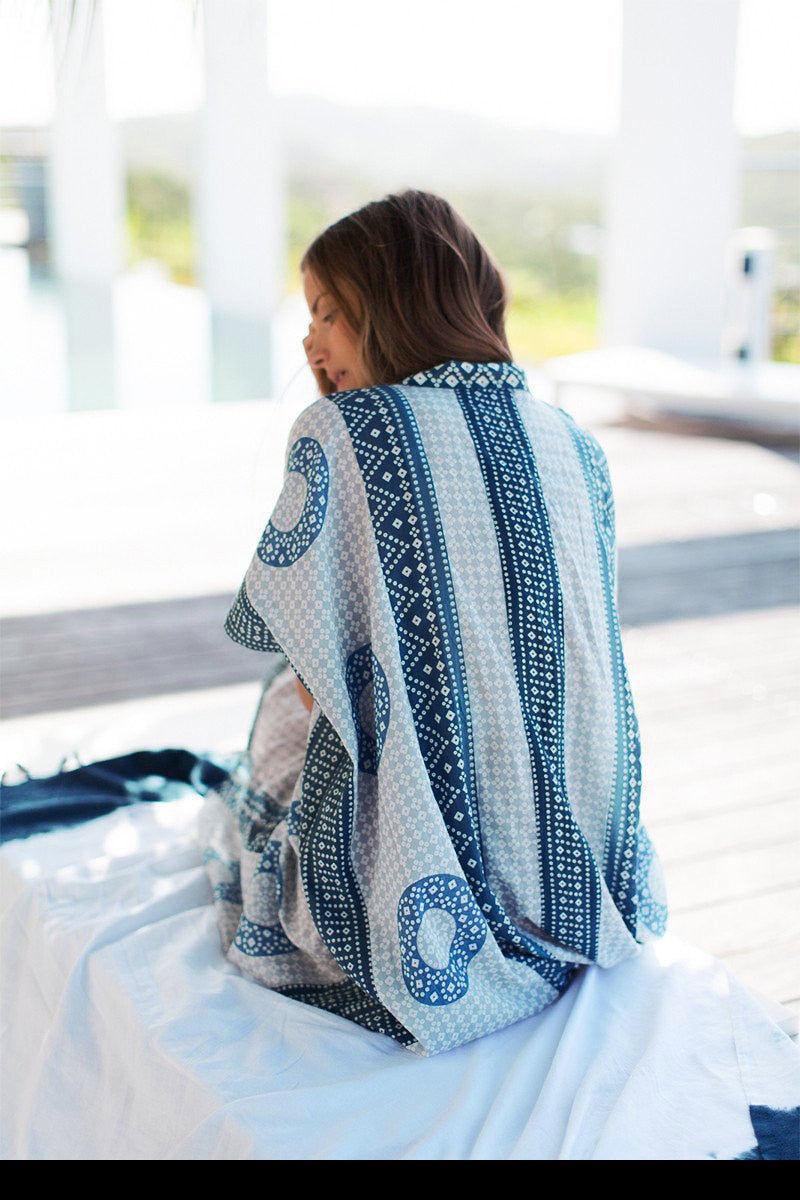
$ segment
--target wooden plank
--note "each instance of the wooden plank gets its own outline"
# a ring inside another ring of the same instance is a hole
[[[140,639],[122,646],[117,645],[111,653],[105,653],[102,648],[75,659],[62,660],[57,657],[30,665],[21,662],[7,668],[3,664],[3,674],[7,684],[13,679],[52,678],[98,674],[127,665],[132,667],[132,659],[145,658],[154,664],[166,660],[180,661],[188,657],[207,654],[216,659],[231,662],[243,656],[246,650],[215,629],[206,632],[200,629],[188,637],[178,632],[169,639]]]
[[[672,862],[665,870],[670,913],[676,914],[739,898],[745,898],[793,886],[800,886],[800,839],[793,841],[769,842],[766,846],[748,847],[687,862]]]
[[[800,837],[800,809],[795,798],[753,806],[733,812],[714,813],[676,822],[652,821],[649,830],[662,861],[666,864],[708,860],[709,856],[726,852],[758,848],[774,845]]]
[[[751,738],[719,739],[706,744],[702,734],[702,724],[697,725],[694,736],[679,755],[673,747],[663,748],[657,736],[642,737],[643,752],[646,756],[647,770],[655,777],[679,785],[685,781],[701,778],[717,781],[750,764],[755,758],[769,761],[774,756],[780,756],[786,752],[787,739],[796,733],[796,722],[779,723],[762,731],[757,741]]]
[[[608,458],[616,497],[618,537],[624,543],[649,542],[657,538],[681,538],[731,531],[755,530],[797,523],[800,503],[795,462],[750,443],[608,427],[596,430]],[[752,500],[756,494],[767,495],[771,501],[768,512],[760,512]],[[591,420],[592,404],[587,401],[586,414]]]
[[[623,633],[627,661],[632,681],[640,677],[640,685],[646,695],[658,699],[680,690],[724,685],[731,682],[761,683],[764,672],[780,676],[786,668],[800,659],[800,639],[797,635],[797,610],[787,613],[784,608],[774,611],[774,621],[764,624],[763,613],[746,614],[748,620],[743,622],[740,614],[727,614],[693,625],[690,637],[682,623],[653,626],[644,642]],[[726,635],[717,645],[710,642],[712,633]]]
[[[106,703],[124,699],[258,679],[266,669],[262,657],[235,644],[225,635],[223,625],[232,597],[224,594],[160,602],[8,619],[3,623],[3,713],[8,718],[45,710],[58,711],[91,703]],[[36,652],[26,653],[32,645]]]
[[[764,649],[768,652],[789,646],[796,654],[799,635],[797,624],[797,606],[793,604],[773,609],[735,613],[709,621],[704,619],[656,623],[646,628],[632,628],[622,632],[629,660],[652,665],[659,661],[664,671],[669,672],[671,664],[679,674],[683,664],[681,659],[670,661],[666,653],[669,647],[681,646],[685,652],[691,652],[700,663],[706,658],[710,661],[718,661],[721,654],[726,662]]]
[[[718,812],[733,812],[759,804],[797,798],[797,755],[793,747],[785,746],[781,755],[762,765],[757,762],[743,766],[732,774],[726,773],[718,779],[710,781],[706,778],[689,779],[677,786],[668,778],[653,776],[647,763],[642,799],[642,809],[648,820],[656,820],[661,824],[682,822],[688,818]]]
[[[778,954],[782,945],[800,940],[800,886],[778,890],[768,895],[732,900],[689,912],[676,913],[669,921],[669,930],[680,938],[715,956],[724,958],[770,947]]]
[[[20,762],[34,775],[46,775],[56,771],[65,755],[77,755],[81,762],[90,762],[143,748],[184,747],[200,752],[225,753],[242,750],[246,746],[261,687],[259,682],[151,696],[103,705],[92,705],[56,714],[47,712],[0,722],[0,770]]]
[[[78,639],[90,643],[104,638],[111,646],[121,634],[142,629],[164,632],[180,630],[182,621],[187,620],[193,624],[218,621],[223,622],[234,597],[232,591],[152,602],[103,606],[96,608],[69,610],[4,618],[0,626],[6,646],[20,645],[26,653],[34,652],[39,645],[51,652]]]
[[[727,534],[697,538],[687,537],[677,540],[661,540],[624,547],[621,553],[621,562],[628,577],[649,581],[663,571],[673,577],[711,571],[719,567],[742,566],[763,568],[775,564],[790,562],[796,566],[800,551],[800,538],[794,525],[783,528],[759,531],[733,532]]]
[[[691,538],[624,547],[620,550],[618,579],[620,614],[623,625],[627,627],[701,615],[728,614],[736,610],[762,609],[795,603],[798,599],[798,564],[800,560],[800,542],[795,528],[732,533],[715,537]]]
[[[121,680],[111,676],[99,682],[76,679],[63,689],[54,691],[41,688],[26,694],[25,703],[4,704],[4,719],[41,712],[57,713],[77,707],[118,702],[123,700],[174,693],[176,688],[185,691],[256,681],[264,674],[263,664],[257,671],[252,664],[193,664],[188,661],[184,669],[160,673],[146,669],[137,677],[129,676]]]
[[[660,677],[640,684],[633,696],[640,723],[658,721],[665,735],[693,720],[699,711],[703,711],[712,728],[724,722],[728,726],[734,721],[763,720],[771,709],[792,712],[800,696],[800,655],[796,658],[785,651],[779,662],[770,663],[763,657],[755,671],[734,673],[729,661],[726,673],[721,672],[717,679],[700,680],[684,666],[684,685],[679,678],[669,689]],[[710,713],[707,708],[709,695],[714,695],[715,705]]]
[[[726,955],[724,961],[729,968],[744,984],[791,1006],[794,1012],[800,1010],[800,939],[792,939],[765,946],[761,946],[742,952],[736,952]]]
[[[104,673],[120,669],[136,669],[132,660],[147,660],[156,670],[160,662],[168,669],[171,663],[177,664],[200,655],[208,655],[213,661],[232,662],[254,653],[233,642],[217,629],[205,630],[201,628],[188,634],[178,631],[168,638],[137,639],[125,645],[117,644],[112,651],[106,652],[101,648],[82,656],[63,658],[56,656],[47,661],[47,670],[44,663],[19,663],[7,668],[4,663],[4,676],[7,681],[19,679],[23,681],[40,677],[57,680],[61,677],[95,677],[102,679]]]
[[[676,727],[653,722],[640,725],[642,771],[644,784],[657,791],[695,789],[700,796],[735,780],[739,771],[745,772],[752,768],[754,760],[763,764],[766,779],[772,771],[800,777],[800,719],[791,711],[773,711],[763,719],[740,722],[738,717],[729,723],[697,713],[692,721]],[[714,709],[714,697],[709,695],[707,708]],[[756,781],[756,794],[762,790]]]

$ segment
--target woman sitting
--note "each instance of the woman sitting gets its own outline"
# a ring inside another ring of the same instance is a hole
[[[371,204],[329,227],[309,248],[301,264],[311,321],[304,346],[323,396],[299,417],[290,436],[284,487],[225,626],[231,638],[257,651],[280,651],[286,664],[264,691],[245,761],[204,807],[203,836],[224,947],[239,969],[268,987],[342,1015],[426,1054],[443,1051],[534,1014],[556,1001],[586,963],[611,968],[665,929],[661,873],[639,816],[640,773],[637,725],[623,657],[615,593],[615,539],[612,491],[606,462],[597,442],[563,413],[532,397],[504,332],[506,287],[488,252],[445,200],[413,190]]]

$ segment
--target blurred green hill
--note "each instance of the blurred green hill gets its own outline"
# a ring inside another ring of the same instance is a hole
[[[297,265],[306,245],[330,222],[370,200],[403,187],[419,187],[444,193],[479,233],[506,272],[512,296],[508,327],[514,353],[528,362],[597,345],[598,265],[603,233],[603,199],[614,139],[601,136],[518,129],[475,116],[416,106],[353,108],[306,96],[276,99],[276,128],[280,128],[288,186],[287,220],[289,244],[286,292],[299,289]],[[194,281],[191,185],[198,144],[198,124],[195,115],[132,119],[121,123],[128,187],[128,225],[131,262],[152,257],[165,264],[176,281]],[[790,132],[742,140],[742,185],[739,224],[769,226],[777,235],[773,357],[800,363],[800,133]]]

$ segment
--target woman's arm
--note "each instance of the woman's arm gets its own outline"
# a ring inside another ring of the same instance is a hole
[[[301,683],[299,679],[295,678],[295,681],[299,696],[302,702],[308,711],[311,711],[313,700],[311,696]]]

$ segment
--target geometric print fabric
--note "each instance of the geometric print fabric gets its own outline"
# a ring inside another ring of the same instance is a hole
[[[576,464],[575,528],[550,533],[546,479],[553,476],[547,443],[531,443],[531,415],[540,411],[515,363],[449,363],[414,374],[399,385],[332,394],[305,410],[291,434],[286,487],[225,626],[233,638],[255,649],[280,649],[314,699],[302,769],[259,862],[258,853],[242,850],[243,909],[217,896],[221,929],[240,921],[228,953],[245,973],[304,1002],[318,1004],[425,1053],[435,1053],[538,1011],[560,995],[581,963],[615,961],[638,952],[638,941],[663,930],[658,861],[638,823],[638,740],[619,638],[613,587],[613,506],[597,443],[552,411]],[[559,559],[572,536],[596,548],[590,592],[604,598],[591,617],[605,630],[605,653],[616,659],[592,683],[594,709],[615,713],[602,727],[614,744],[602,746],[602,762],[614,766],[608,795],[571,796],[564,709],[581,715],[566,665],[574,661],[573,618],[564,626]],[[264,926],[247,906],[249,873],[262,891],[271,886],[278,924]],[[504,753],[514,755],[502,774],[483,733],[507,713]],[[519,860],[508,831],[527,822],[535,859]],[[504,617],[505,637],[486,639],[477,614],[483,609]],[[448,406],[449,436],[438,440],[427,417],[437,403]],[[636,851],[648,846],[647,875],[638,912]],[[451,479],[470,491],[467,506],[445,503]],[[513,781],[509,796],[481,795],[486,780]],[[463,545],[469,547],[474,583],[466,590]],[[501,667],[502,694],[492,694],[492,661]],[[392,854],[391,828],[403,833]],[[235,819],[223,804],[218,819]],[[482,530],[477,548],[470,527]]]

